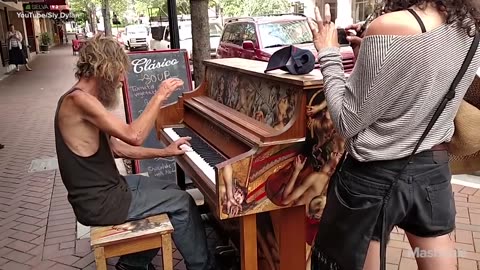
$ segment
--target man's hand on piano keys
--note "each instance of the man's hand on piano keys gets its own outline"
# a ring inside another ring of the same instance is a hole
[[[167,98],[174,92],[178,89],[183,86],[184,82],[180,79],[176,78],[169,78],[171,79],[164,80],[160,85],[158,89],[157,94],[158,94],[166,98]]]
[[[173,142],[165,149],[171,156],[182,155],[186,152],[192,151],[189,141],[191,140],[191,137],[182,137],[177,140]]]

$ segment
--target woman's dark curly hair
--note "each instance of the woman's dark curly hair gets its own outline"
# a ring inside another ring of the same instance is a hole
[[[447,15],[447,23],[450,24],[456,22],[471,35],[474,35],[474,29],[480,30],[480,0],[384,0],[383,2],[385,12],[392,12],[406,9],[414,5],[424,9],[428,3],[434,3],[440,12],[445,12]]]

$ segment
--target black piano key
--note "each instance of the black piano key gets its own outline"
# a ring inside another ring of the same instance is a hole
[[[207,163],[213,167],[218,164],[226,160],[227,159],[220,154],[200,137],[195,133],[191,130],[187,128],[172,128],[180,137],[191,137],[192,139],[190,140],[191,148],[203,158]]]

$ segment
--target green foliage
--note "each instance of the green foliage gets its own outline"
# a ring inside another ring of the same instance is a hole
[[[289,11],[290,3],[286,0],[264,0],[260,1],[256,0],[209,0],[209,7],[214,8],[218,5],[223,8],[223,15],[228,17],[233,16],[255,16],[278,13],[285,13]],[[160,16],[165,17],[167,16],[167,0],[136,0],[135,3],[137,14],[143,14],[148,16],[150,13],[152,17]],[[189,0],[176,0],[177,4],[177,12],[179,15],[190,14],[190,5]]]
[[[97,7],[101,7],[102,5],[102,1],[100,0],[70,0],[69,3],[70,6],[73,11],[78,13],[83,12],[90,12],[94,11]],[[128,2],[124,0],[108,0],[109,4],[108,6],[109,6],[111,12],[115,12],[119,18],[123,16],[128,7]]]
[[[123,16],[126,11],[128,7],[128,1],[120,0],[108,0],[109,2],[110,11],[115,12],[119,18]]]
[[[228,17],[241,16],[257,16],[280,13],[284,13],[288,12],[290,7],[290,3],[286,0],[264,0],[260,1],[256,0],[214,0],[209,3],[212,5],[219,4],[223,10],[223,15]]]
[[[51,39],[50,33],[46,32],[42,32],[44,33],[41,33],[40,37],[41,45],[50,45],[52,40],[52,37]]]
[[[100,0],[70,0],[69,3],[69,4],[71,8],[74,12],[88,12],[88,11],[93,9],[97,6],[101,6],[101,4]]]
[[[84,24],[86,24],[84,23],[89,20],[88,19],[86,12],[84,12],[74,11],[74,16],[75,22],[76,22],[81,25]]]
[[[167,0],[135,0],[135,8],[138,14],[143,14],[147,16],[150,14],[152,18],[159,16],[166,17],[168,13],[167,4]],[[190,14],[190,5],[189,0],[176,0],[177,14],[182,15]],[[150,12],[149,11],[150,8]]]

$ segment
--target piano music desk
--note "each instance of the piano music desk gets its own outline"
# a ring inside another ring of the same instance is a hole
[[[191,136],[192,151],[176,158],[177,164],[192,180],[205,197],[205,201],[219,221],[237,217],[240,225],[240,245],[242,270],[258,270],[257,247],[264,253],[272,253],[265,246],[266,239],[259,227],[266,225],[256,221],[259,215],[269,215],[280,261],[269,260],[269,268],[275,270],[306,270],[306,234],[306,214],[316,217],[319,213],[311,214],[310,202],[323,195],[330,175],[342,153],[343,143],[333,133],[327,110],[318,105],[315,116],[307,116],[307,106],[320,104],[324,101],[322,76],[319,70],[314,70],[310,74],[298,76],[279,71],[264,74],[267,63],[246,59],[230,58],[203,61],[206,67],[205,79],[198,88],[181,96],[177,102],[163,107],[157,117],[156,128],[159,139],[166,145],[183,136]],[[293,172],[298,170],[298,157],[309,157],[298,174]],[[297,187],[312,182],[301,195]]]

